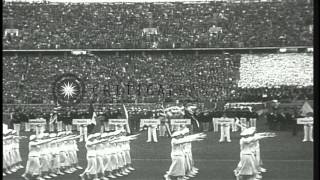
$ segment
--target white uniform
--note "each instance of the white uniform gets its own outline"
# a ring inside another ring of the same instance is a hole
[[[216,118],[214,118],[212,119],[213,125],[213,130],[214,132],[218,132],[219,130],[219,125]]]
[[[259,173],[256,164],[255,157],[252,150],[252,142],[254,139],[253,137],[249,137],[247,138],[241,138],[240,141],[240,161],[237,166],[237,167],[234,171],[237,178],[237,180],[241,177],[243,176],[247,176],[249,180],[250,179],[255,179],[256,175]]]
[[[305,124],[304,127],[304,137],[303,142],[307,142],[308,141],[313,142],[313,124]]]
[[[186,175],[185,162],[185,158],[183,150],[183,146],[182,144],[178,144],[176,143],[178,140],[174,138],[173,138],[171,142],[172,152],[171,150],[171,155],[172,163],[169,169],[168,174],[168,175],[172,176],[177,177],[181,176],[182,177]]]
[[[157,127],[154,125],[150,126],[148,126],[148,137],[147,142],[149,142],[153,141],[154,142],[158,142],[157,135]]]
[[[246,126],[247,128],[246,123],[246,118],[240,118],[240,122],[241,124]],[[241,127],[241,132],[243,132],[243,130],[247,129],[245,127]]]
[[[20,135],[20,131],[21,125],[19,122],[18,124],[14,124],[14,130],[16,130],[18,137]]]
[[[231,142],[230,137],[230,123],[221,123],[220,126],[221,127],[220,130],[220,138],[219,142],[224,142],[226,138],[227,142]]]
[[[254,118],[250,118],[250,127],[256,127],[256,120],[258,119]]]
[[[235,123],[239,120],[237,119],[239,118],[235,117],[233,122],[232,125],[232,132],[237,132],[238,130],[238,125]]]

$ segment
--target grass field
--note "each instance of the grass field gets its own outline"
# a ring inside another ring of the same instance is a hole
[[[303,132],[300,131],[297,136],[292,136],[291,132],[286,131],[284,132],[276,132],[278,137],[262,140],[260,144],[261,148],[261,157],[264,163],[264,167],[268,169],[268,172],[262,175],[264,180],[313,180],[313,142],[301,143]],[[193,155],[195,159],[196,166],[200,169],[198,174],[193,180],[234,180],[233,171],[239,160],[239,132],[232,132],[231,137],[232,143],[218,143],[219,133],[207,132],[208,136],[205,141],[193,143]],[[127,176],[116,179],[125,180],[161,180],[165,171],[167,171],[171,163],[170,154],[170,139],[165,137],[160,137],[158,143],[146,143],[146,132],[142,132],[138,139],[131,143],[131,155],[133,159],[133,166],[136,170]],[[74,173],[58,177],[54,179],[65,180],[80,180],[79,175],[84,170],[79,170]],[[84,147],[84,143],[80,143],[79,146],[80,151],[78,155],[80,161],[80,165],[86,167],[85,155],[86,151]],[[23,164],[25,167],[28,152],[26,139],[21,142],[21,154],[23,158]],[[24,172],[24,168],[14,174],[4,177],[5,180],[12,180],[23,179],[19,176]],[[260,122],[259,126],[261,131],[266,128]],[[28,136],[29,134],[22,133]]]

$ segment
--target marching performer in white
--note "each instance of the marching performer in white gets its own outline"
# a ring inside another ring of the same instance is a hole
[[[231,142],[230,135],[230,123],[228,122],[224,122],[226,123],[220,123],[220,138],[219,142],[224,142],[226,140],[227,142]],[[227,118],[225,114],[221,117],[222,120]]]
[[[92,177],[93,175],[93,180],[98,180],[97,169],[96,149],[96,142],[93,134],[92,134],[90,135],[89,135],[86,142],[87,156],[87,167],[82,174],[79,175],[81,178],[83,180],[85,179],[84,176],[85,174],[89,179],[91,175]]]
[[[50,159],[49,174],[49,176],[53,177],[57,177],[57,175],[61,173],[60,170],[60,166],[59,151],[57,147],[57,144],[55,140],[54,140],[50,142],[49,143],[49,147],[48,151]],[[55,133],[50,133],[49,136],[50,138],[55,139],[57,136],[57,134]]]
[[[194,162],[192,154],[192,144],[191,142],[187,142],[185,143],[184,144],[184,148],[183,150],[185,154],[186,160],[186,176],[185,178],[191,177],[195,177],[198,172],[198,169],[194,166]],[[182,129],[184,136],[187,136],[189,134],[190,130],[185,126],[183,130]]]
[[[266,172],[267,170],[264,168],[262,166],[263,163],[262,162],[260,154],[260,144],[259,139],[257,139],[253,141],[252,144],[252,151],[255,157],[256,162],[258,171],[262,173]],[[255,132],[255,127],[253,127],[252,128]],[[261,134],[261,135],[265,133],[258,133],[256,134]],[[269,133],[270,136],[273,133]]]
[[[242,137],[240,140],[240,162],[239,162],[237,167],[234,171],[235,177],[236,175],[237,180],[252,180],[261,179],[262,177],[260,174],[259,169],[259,165],[256,158],[255,153],[254,154],[255,150],[254,142],[260,139],[266,138],[269,137],[275,137],[275,134],[271,133],[260,133],[254,134],[255,132],[255,128],[247,128],[240,134]]]
[[[307,142],[308,141],[313,142],[313,124],[311,123],[307,124],[304,124],[304,137],[303,142]],[[313,118],[313,114],[314,113],[310,112],[306,114],[308,116],[306,117]]]
[[[12,154],[11,154],[13,162],[12,160],[12,169],[14,169],[13,172],[19,169],[23,168],[22,164],[21,166],[22,160],[20,153],[20,149],[19,142],[20,144],[20,139],[27,138],[24,136],[19,136],[15,130],[13,130],[12,133]]]
[[[237,132],[238,131],[238,127],[236,123],[238,120],[238,119],[239,118],[235,117],[232,123],[232,132]]]
[[[201,133],[187,136],[183,138],[184,131],[176,131],[170,136],[172,136],[171,145],[172,149],[171,154],[172,163],[167,174],[163,177],[167,180],[169,180],[173,177],[178,179],[176,180],[183,180],[186,175],[185,159],[185,155],[183,151],[183,146],[181,145],[187,142],[198,141],[202,140],[205,136],[205,135]]]
[[[157,126],[155,125],[149,125],[148,128],[148,137],[147,142],[153,142],[151,141],[155,142],[158,142],[157,135]],[[152,118],[156,118],[155,112],[153,109],[153,113]]]
[[[41,173],[40,167],[41,169],[40,162],[40,147],[38,146],[40,142],[34,141],[36,140],[36,136],[35,135],[31,135],[30,137],[29,148],[29,153],[26,167],[25,172],[22,176],[24,179],[28,180],[30,179],[26,176],[32,176],[30,177],[37,176],[38,176],[37,180],[42,180],[44,179],[40,177]]]
[[[303,142],[307,142],[308,141],[313,142],[313,124],[309,123],[311,124],[304,124],[304,137]]]
[[[50,179],[52,177],[48,176],[49,173],[50,163],[48,155],[48,141],[50,140],[49,138],[49,134],[45,133],[46,134],[41,134],[38,136],[38,140],[43,141],[47,141],[39,145],[40,149],[40,157],[41,173],[42,177],[46,179]]]
[[[6,174],[13,174],[11,173],[15,171],[13,170],[12,169],[12,158],[11,154],[12,148],[12,134],[11,136],[12,129],[3,129],[3,171],[3,176],[6,176]]]

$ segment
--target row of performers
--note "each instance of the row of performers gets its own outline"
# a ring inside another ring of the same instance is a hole
[[[78,163],[77,150],[78,152],[77,141],[81,136],[72,134],[70,131],[66,132],[52,133],[44,133],[37,136],[32,134],[30,137],[28,159],[25,172],[22,177],[27,180],[30,178],[35,177],[39,180],[44,179],[50,179],[61,175],[74,173],[76,171],[83,168]],[[97,180],[98,178],[106,180],[109,178],[114,178],[128,175],[133,169],[131,166],[130,145],[130,141],[135,139],[137,135],[129,136],[125,136],[126,133],[122,131],[115,131],[108,133],[98,133],[89,135],[86,143],[87,153],[87,167],[83,173],[79,175],[83,180],[85,175],[94,179]]]
[[[262,161],[260,157],[260,144],[259,142],[261,139],[275,137],[275,133],[264,132],[260,133],[256,133],[256,127],[245,128],[241,133],[240,146],[240,160],[235,170],[234,169],[234,174],[237,180],[257,180],[262,179],[262,174],[268,170],[262,167]],[[207,135],[201,133],[190,135],[188,135],[189,131],[188,128],[184,128],[181,130],[177,130],[172,134],[171,147],[171,155],[172,163],[168,171],[164,176],[165,180],[177,179],[178,180],[186,180],[194,176],[197,172],[197,168],[195,168],[194,163],[192,156],[191,146],[191,142],[196,141],[200,141],[204,139]]]
[[[11,129],[3,128],[3,133],[2,131],[3,137],[3,157],[3,176],[6,176],[7,174],[11,174],[24,167],[21,165],[22,161],[20,153],[20,139],[22,139],[26,137],[18,136],[16,131]]]
[[[66,174],[70,174],[82,168],[78,163],[78,159],[77,152],[79,151],[77,143],[79,136],[75,135],[70,132],[63,131],[58,133],[42,133],[38,135],[31,135],[29,138],[29,149],[28,158],[25,171],[22,175],[23,178],[27,180],[30,178],[35,178],[39,180],[49,179]]]
[[[201,111],[196,109],[197,110],[192,110],[188,108],[182,108],[177,112],[171,112],[167,114],[172,118],[179,118],[192,119],[192,121],[192,123],[200,132],[203,127],[201,123],[212,122],[212,118],[215,118],[222,117],[224,113],[228,117],[243,117],[248,119],[253,118],[257,118],[257,114],[254,112],[227,112],[208,110]],[[47,119],[48,123],[54,121],[61,122],[65,125],[71,125],[73,119],[89,119],[93,117],[93,113],[74,111],[55,111],[57,112],[39,114],[37,116],[33,114],[29,115],[22,112],[18,112],[13,114],[11,122],[13,129],[13,124],[19,124],[23,122],[27,123],[29,119],[42,118]],[[158,118],[164,116],[163,109],[150,110],[138,108],[134,108],[133,110],[128,110],[128,114],[130,130],[132,132],[139,132],[141,129],[140,124],[140,120],[143,119]],[[110,109],[105,111],[97,113],[97,121],[99,121],[103,124],[107,124],[109,119],[118,119],[125,118],[125,114],[122,109]],[[196,126],[196,122],[193,119],[197,119],[200,126]],[[29,130],[28,126],[26,130]]]

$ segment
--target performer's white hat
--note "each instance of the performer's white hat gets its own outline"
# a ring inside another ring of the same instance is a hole
[[[255,128],[248,128],[244,130],[243,129],[243,133],[242,131],[240,135],[243,136],[251,135],[255,132]]]
[[[70,131],[66,132],[66,135],[71,135],[72,133],[73,132]]]
[[[94,134],[90,134],[87,138],[89,140],[93,139],[94,138]]]
[[[31,146],[36,146],[38,144],[34,141],[32,141],[28,144]]]
[[[257,132],[256,131],[256,127],[249,127],[252,129],[253,133]]]
[[[187,134],[191,131],[187,128],[185,128],[181,131],[183,131],[183,134]]]
[[[32,141],[36,139],[36,135],[31,135],[29,138],[30,141]]]
[[[181,131],[176,131],[173,133],[172,133],[171,137],[175,137],[183,134],[183,131],[179,130]]]
[[[57,136],[60,137],[66,134],[64,133],[66,132],[58,132]]]
[[[101,138],[103,138],[108,137],[108,133],[102,133]]]
[[[8,129],[8,125],[3,123],[3,127],[2,125],[3,128],[3,131]]]
[[[117,130],[113,132],[115,136],[116,135],[119,135],[121,132],[121,130]]]
[[[39,134],[38,137],[38,139],[42,139],[46,136],[43,134]]]
[[[11,133],[12,134],[16,134],[17,133],[16,130],[12,130]]]
[[[100,133],[96,133],[92,135],[95,137],[98,137],[102,135]]]
[[[12,131],[12,129],[8,129],[2,133],[6,134],[10,134]]]
[[[106,134],[109,134],[106,136],[110,136],[108,137],[113,136],[115,135],[114,132],[110,132]]]
[[[58,135],[55,133],[50,133],[49,137],[52,138],[56,137]]]

